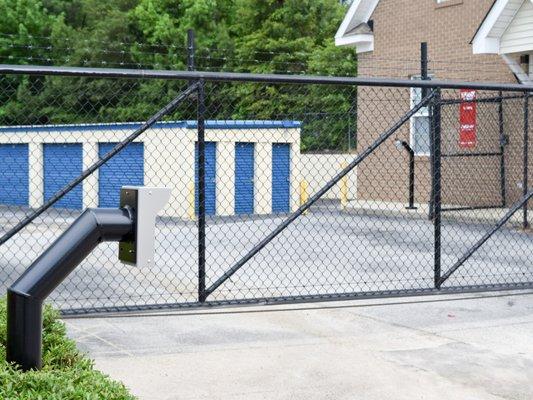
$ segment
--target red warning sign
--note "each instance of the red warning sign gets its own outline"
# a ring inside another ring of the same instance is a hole
[[[462,148],[475,148],[477,143],[477,115],[476,92],[475,90],[465,89],[461,89],[460,94],[461,98],[460,111],[460,121],[459,146]]]

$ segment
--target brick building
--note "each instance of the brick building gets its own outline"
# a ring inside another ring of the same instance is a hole
[[[351,5],[336,35],[336,44],[340,46],[354,46],[358,54],[358,70],[360,76],[420,79],[420,42],[427,42],[429,51],[429,76],[434,79],[533,84],[533,0],[355,0]],[[523,99],[513,99],[502,102],[503,125],[500,122],[499,103],[478,103],[477,107],[475,143],[465,144],[460,137],[460,103],[443,106],[442,127],[442,178],[443,204],[450,206],[484,206],[509,205],[521,196],[523,184],[523,160],[524,136]],[[358,171],[358,195],[359,199],[401,202],[406,198],[405,190],[407,153],[396,148],[394,140],[389,140],[361,165]],[[380,133],[399,119],[420,96],[420,89],[360,87],[358,93],[358,147],[364,150]],[[428,202],[430,190],[429,135],[429,111],[424,108],[396,134],[395,139],[407,141],[415,151],[416,201],[420,203]],[[533,118],[529,131],[529,187],[533,179]],[[460,100],[460,91],[445,90],[442,97]],[[499,96],[494,92],[477,92],[477,98]],[[533,113],[533,100],[530,99],[530,117]],[[493,155],[483,156],[470,156],[485,153]]]

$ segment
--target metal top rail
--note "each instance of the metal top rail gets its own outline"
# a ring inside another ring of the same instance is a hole
[[[101,78],[133,78],[183,80],[228,81],[267,83],[310,84],[349,85],[399,87],[409,87],[432,88],[439,87],[445,89],[469,89],[503,91],[528,92],[533,93],[533,85],[490,83],[433,80],[429,81],[404,79],[318,76],[300,75],[266,74],[219,72],[185,71],[131,69],[102,68],[68,67],[21,65],[12,65],[0,64],[0,74],[43,75],[71,76]]]

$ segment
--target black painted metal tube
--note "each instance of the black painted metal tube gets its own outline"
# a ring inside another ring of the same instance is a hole
[[[507,203],[506,197],[506,181],[505,162],[506,164],[505,155],[505,148],[507,141],[505,137],[504,122],[503,95],[503,94],[500,90],[499,95],[498,110],[499,132],[500,158],[500,187],[501,201],[502,207],[505,207]]]
[[[440,103],[441,99],[441,90],[436,88],[433,100],[433,127],[432,131],[433,159],[434,166],[433,171],[433,211],[434,233],[434,283],[436,289],[440,289],[441,263],[441,217],[442,199],[441,192],[442,187],[441,162],[441,107]]]
[[[400,141],[400,143],[404,149],[408,152],[409,156],[409,172],[408,195],[408,206],[405,208],[412,210],[417,208],[414,205],[414,201],[415,179],[415,155],[414,151],[409,144],[405,141]]]
[[[528,143],[529,145],[529,96],[527,93],[524,97],[524,125],[523,148],[523,176],[522,187],[523,195],[526,196],[529,187],[528,178],[528,166],[529,162],[528,158],[529,150]],[[527,229],[529,227],[528,214],[528,202],[526,201],[523,207],[523,220],[522,225],[523,229]]]
[[[494,156],[494,157],[498,156],[498,157],[502,156],[500,152],[486,152],[484,153],[457,153],[443,154],[440,156],[444,158],[465,157],[490,157]]]
[[[197,121],[198,121],[197,129],[198,163],[198,301],[203,303],[206,299],[205,291],[206,287],[206,271],[205,267],[206,261],[206,240],[205,236],[206,228],[206,187],[205,142],[205,115],[206,111],[205,104],[205,90],[204,81],[200,80],[198,87]]]
[[[423,87],[431,89],[438,87],[445,89],[472,89],[498,91],[533,92],[533,85],[471,82],[433,80],[389,79],[385,78],[345,77],[275,74],[264,74],[221,72],[193,71],[155,70],[109,68],[64,67],[0,64],[0,74],[16,74],[50,76],[54,75],[61,76],[81,76],[93,78],[131,78],[185,80],[226,81],[269,83],[345,85],[355,85],[385,87]]]
[[[421,80],[428,80],[428,49],[427,42],[423,42],[422,41],[420,50],[421,58]],[[422,96],[423,98],[427,96],[427,88],[422,88]]]
[[[497,96],[493,97],[478,98],[467,101],[470,103],[478,103],[476,104],[485,103],[500,103],[501,101],[517,99],[523,99],[524,94],[503,96],[503,92],[499,91],[499,93],[502,93]],[[453,105],[459,105],[465,102],[461,99],[442,99],[442,106]]]
[[[8,361],[17,363],[23,370],[36,369],[41,368],[42,346],[42,304],[46,298],[76,267],[99,243],[106,241],[119,241],[134,234],[135,216],[130,208],[122,209],[86,209],[62,235],[27,269],[7,291],[7,342],[6,357]]]

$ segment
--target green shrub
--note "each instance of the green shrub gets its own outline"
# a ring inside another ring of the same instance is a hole
[[[74,342],[67,338],[65,326],[58,318],[59,314],[49,306],[45,306],[43,322],[43,369],[36,371],[22,372],[12,364],[6,363],[6,299],[0,299],[0,400],[31,400],[82,399],[86,400],[99,399],[111,400],[134,399],[122,384],[111,380],[105,375],[93,369],[93,362],[78,351]]]

